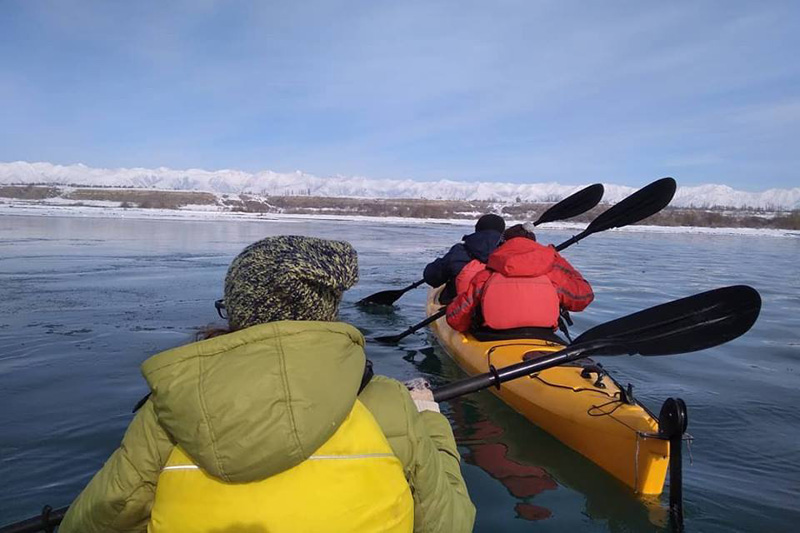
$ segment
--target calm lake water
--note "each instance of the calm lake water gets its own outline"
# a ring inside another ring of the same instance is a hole
[[[423,318],[425,290],[411,291],[390,312],[366,313],[353,306],[355,301],[377,290],[401,287],[419,278],[423,265],[458,240],[467,228],[460,226],[293,220],[270,221],[172,221],[0,216],[0,525],[38,513],[42,505],[67,506],[117,446],[131,418],[131,407],[148,391],[138,368],[144,359],[162,350],[192,341],[196,328],[218,320],[213,306],[230,260],[246,245],[267,235],[298,234],[349,240],[359,251],[361,282],[344,296],[342,319],[359,327],[368,338],[398,332]],[[682,397],[689,406],[692,465],[685,454],[684,485],[687,531],[792,531],[800,520],[800,249],[800,239],[614,232],[592,236],[564,253],[592,283],[598,298],[586,312],[575,316],[575,333],[618,316],[701,291],[732,284],[748,284],[760,290],[764,303],[761,316],[751,333],[726,345],[699,353],[658,358],[604,358],[602,362],[624,383],[633,382],[638,398],[656,411],[667,396]],[[478,511],[475,531],[647,531],[663,529],[667,490],[661,500],[642,501],[598,468],[537,429],[486,391],[444,406],[462,448],[464,476]],[[426,331],[420,331],[395,348],[368,343],[367,351],[378,372],[403,380],[422,375],[439,384],[463,375]],[[540,230],[540,241],[559,243],[570,236],[570,232]]]

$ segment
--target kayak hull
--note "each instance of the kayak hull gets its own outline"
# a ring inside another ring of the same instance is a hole
[[[662,492],[669,461],[669,442],[658,437],[658,421],[640,405],[623,403],[624,393],[613,379],[606,375],[597,385],[597,373],[593,372],[587,377],[582,377],[583,366],[560,366],[505,383],[498,389],[490,389],[495,395],[530,421],[574,450],[586,457],[639,494],[656,495]],[[444,317],[430,324],[441,346],[467,374],[474,375],[489,372],[490,365],[499,368],[520,362],[527,352],[553,353],[560,350],[563,346],[549,341],[530,339],[516,339],[486,342],[480,342],[471,335],[459,333],[448,326]],[[440,309],[437,289],[431,289],[428,294],[427,311],[428,317]]]

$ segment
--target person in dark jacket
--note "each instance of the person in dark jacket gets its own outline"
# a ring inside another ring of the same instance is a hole
[[[474,259],[483,263],[487,261],[489,254],[495,250],[499,244],[506,226],[503,218],[495,214],[487,214],[480,217],[475,226],[475,232],[463,237],[461,242],[456,244],[443,256],[434,260],[425,267],[423,277],[426,283],[434,288],[446,284],[440,297],[440,303],[448,303],[456,297],[455,279],[465,266]]]

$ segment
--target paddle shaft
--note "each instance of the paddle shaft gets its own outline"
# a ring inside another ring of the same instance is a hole
[[[390,337],[381,337],[375,340],[379,340],[392,342],[396,342],[435,321],[442,317],[446,314],[446,308],[443,308],[438,311],[421,322],[410,327],[401,333]]]
[[[559,245],[555,247],[556,251],[560,252],[566,248],[578,242],[589,235],[591,235],[593,232],[586,233],[588,231],[584,231],[579,234],[570,238],[570,239]]]
[[[425,283],[425,279],[422,279],[417,281],[402,289],[401,290],[402,294],[417,287]]]
[[[592,346],[582,346],[577,348],[567,348],[553,354],[530,361],[525,361],[497,369],[491,367],[492,371],[448,384],[433,391],[434,401],[439,402],[446,401],[467,394],[494,386],[499,388],[500,384],[512,380],[537,372],[558,366],[584,357],[584,353]]]
[[[0,533],[33,533],[41,531],[51,531],[61,523],[69,507],[52,510],[49,506],[45,506],[41,515],[8,525],[0,528]]]

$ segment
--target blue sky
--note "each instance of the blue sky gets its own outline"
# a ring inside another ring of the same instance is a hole
[[[747,191],[800,185],[800,2],[702,1],[683,2],[453,1],[339,1],[267,2],[209,1],[5,1],[0,2],[0,161],[22,160],[109,167],[125,166],[292,171],[297,169],[323,176],[337,174],[392,178],[581,183],[597,180],[637,186],[665,175],[675,176],[681,184],[724,183]]]

